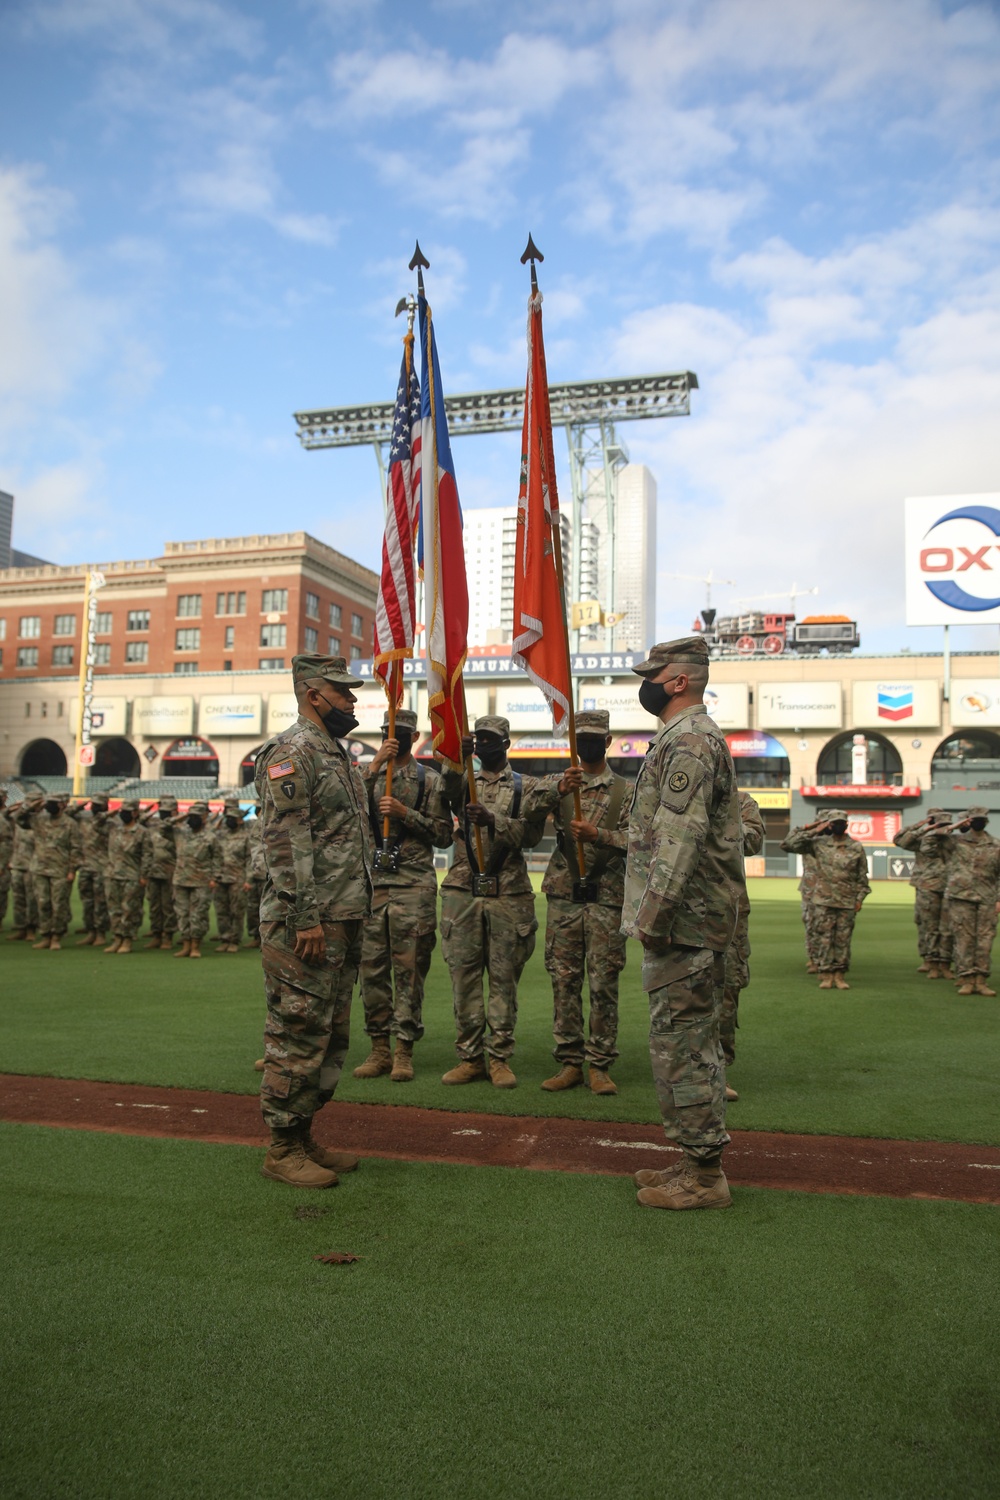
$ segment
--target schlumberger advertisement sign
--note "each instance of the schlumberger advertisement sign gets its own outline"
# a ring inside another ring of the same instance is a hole
[[[905,501],[906,623],[910,625],[1000,623],[1000,493],[909,498]]]

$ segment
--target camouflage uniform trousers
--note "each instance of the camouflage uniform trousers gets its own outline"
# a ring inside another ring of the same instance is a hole
[[[917,889],[915,893],[915,921],[918,927],[918,950],[920,957],[932,964],[950,965],[953,946],[953,940],[947,903],[942,892],[925,891]]]
[[[977,976],[988,976],[991,968],[991,951],[997,928],[997,916],[994,903],[990,901],[979,903],[950,899],[948,905],[954,944],[954,970],[959,978],[971,979]]]
[[[22,931],[29,928],[37,928],[38,915],[34,881],[29,870],[15,869],[10,872],[13,910],[13,925],[15,930]]]
[[[106,876],[105,886],[109,920],[109,929],[115,937],[133,939],[142,925],[144,889],[138,876],[130,875],[126,877]]]
[[[802,917],[805,933],[805,944],[807,961],[816,963],[815,915],[816,909],[811,900],[803,898],[801,903]]]
[[[851,940],[856,914],[854,907],[840,908],[814,905],[813,920],[816,967],[820,973],[846,972],[850,965]]]
[[[264,1038],[265,1066],[261,1086],[261,1110],[268,1127],[283,1130],[309,1119],[334,1096],[349,1046],[351,1002],[361,957],[363,922],[323,922],[326,945],[326,957],[316,966],[306,964],[294,954],[294,935],[283,922],[261,922],[262,958],[267,1009]]]
[[[89,932],[104,932],[108,930],[108,912],[105,885],[105,875],[101,872],[88,869],[80,869],[78,873],[78,890],[83,910],[83,921],[85,930]]]
[[[720,1042],[727,1068],[733,1065],[735,1059],[736,1031],[738,1027],[738,1008],[740,992],[749,984],[750,975],[749,968],[750,947],[749,936],[749,913],[740,913],[733,941],[726,951],[724,984],[719,1017]]]
[[[245,894],[242,881],[227,883],[217,883],[214,893],[214,901],[218,931],[220,940],[233,944],[238,943],[242,937],[245,908]]]
[[[260,905],[263,889],[263,881],[250,879],[249,884],[249,889],[246,894],[246,924],[249,937],[254,940],[259,937],[260,929]]]
[[[67,878],[35,874],[34,878],[35,896],[38,914],[37,928],[40,936],[63,936],[68,929],[70,918],[70,896],[72,885]]]
[[[600,1069],[608,1069],[619,1055],[617,1047],[619,976],[626,963],[626,940],[621,931],[621,908],[591,903],[577,903],[549,896],[545,942],[545,965],[553,985],[553,1055],[560,1064],[581,1067],[584,1061]],[[582,994],[585,970],[590,984],[589,1040],[585,1044]]]
[[[534,895],[479,897],[457,889],[442,890],[441,934],[443,955],[450,971],[456,1030],[456,1050],[461,1061],[479,1060],[485,1051],[493,1058],[508,1061],[513,1054],[517,1007],[517,984],[535,945]],[[488,977],[489,999],[484,1003],[484,972]],[[491,1035],[485,1042],[487,1025]]]
[[[150,930],[153,935],[172,935],[177,926],[172,880],[164,878],[150,877],[147,882],[146,890],[149,912]]]
[[[187,886],[174,884],[173,889],[173,900],[177,923],[177,932],[182,941],[200,943],[209,930],[210,921],[211,893],[207,886]]]
[[[11,887],[12,882],[11,871],[7,868],[0,872],[0,924],[1,926],[6,916],[8,901],[8,897]]]
[[[652,1069],[665,1135],[680,1145],[687,1156],[704,1161],[716,1160],[729,1140],[725,1125],[725,1065],[719,1038],[719,1016],[725,973],[725,955],[708,949],[672,944],[666,950],[646,955],[643,965],[643,984],[650,1006],[650,1052]]]
[[[436,940],[437,886],[431,889],[401,886],[377,887],[373,894],[373,913],[364,923],[360,976],[366,1031],[370,1037],[388,1037],[391,1033],[413,1044],[423,1037],[422,1010],[424,986]]]

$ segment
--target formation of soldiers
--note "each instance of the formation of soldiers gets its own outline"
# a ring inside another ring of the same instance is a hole
[[[199,958],[215,903],[219,953],[238,953],[245,925],[251,946],[259,946],[259,907],[264,875],[258,823],[245,821],[238,799],[227,799],[219,816],[213,819],[205,802],[195,802],[182,814],[174,798],[162,798],[141,811],[139,801],[125,801],[115,813],[102,797],[72,804],[66,797],[40,796],[9,806],[0,791],[0,921],[5,916],[9,891],[13,906],[13,929],[6,941],[29,941],[36,950],[59,951],[70,924],[70,899],[75,879],[82,909],[84,935],[77,946],[102,947],[105,952],[129,955],[147,912],[150,930],[146,948],[173,951],[176,957]]]
[[[1000,911],[1000,842],[986,832],[989,810],[983,806],[972,806],[954,823],[943,809],[930,809],[923,819],[898,833],[893,841],[899,848],[916,853],[911,885],[915,888],[915,917],[918,933],[919,971],[929,978],[955,980],[960,995],[994,996],[997,992],[987,984],[991,967],[991,952]]]

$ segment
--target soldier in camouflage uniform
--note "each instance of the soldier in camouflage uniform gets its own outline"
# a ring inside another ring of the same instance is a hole
[[[272,1139],[261,1174],[293,1186],[323,1188],[337,1184],[337,1173],[355,1169],[357,1158],[319,1146],[312,1135],[312,1117],[334,1096],[348,1048],[352,994],[360,963],[363,925],[371,910],[371,845],[365,786],[341,742],[356,726],[354,689],[363,683],[349,674],[345,659],[299,654],[291,665],[300,714],[294,725],[268,742],[257,756],[255,778],[261,811],[267,874],[261,906],[261,938],[267,1012],[261,1108]]]
[[[145,862],[143,871],[150,923],[150,939],[145,946],[149,949],[170,949],[177,922],[173,898],[173,882],[176,864],[176,822],[178,810],[177,800],[172,797],[163,797],[143,821],[148,833]]]
[[[105,887],[108,843],[110,831],[107,799],[102,797],[91,798],[88,807],[81,805],[66,810],[74,817],[80,838],[81,858],[77,879],[78,889],[83,911],[83,930],[85,935],[77,946],[103,945],[109,924]]]
[[[572,784],[577,778],[567,773],[568,792],[563,796],[558,775],[543,779],[541,803],[555,820],[558,846],[549,860],[541,889],[547,898],[545,963],[553,988],[554,1054],[560,1070],[540,1086],[547,1091],[560,1091],[582,1084],[584,1060],[589,1064],[588,1085],[596,1095],[614,1095],[618,1091],[608,1072],[617,1057],[619,976],[626,962],[626,941],[620,929],[632,784],[609,769],[605,756],[611,741],[608,711],[579,712],[576,717],[577,747],[582,766],[579,789],[583,819],[576,821]],[[589,1037],[585,1042],[582,998],[585,970],[589,978]],[[581,876],[578,847],[584,850],[585,875]]]
[[[70,897],[73,883],[81,855],[79,835],[73,819],[66,814],[64,799],[51,796],[29,802],[35,841],[32,869],[38,913],[38,939],[33,946],[38,950],[61,949],[61,937],[66,933],[70,919]]]
[[[487,1078],[498,1088],[514,1088],[518,1082],[510,1066],[517,1013],[517,984],[535,945],[534,896],[522,851],[536,846],[543,836],[546,814],[536,778],[522,778],[506,763],[510,736],[508,719],[491,715],[475,720],[475,739],[465,737],[462,753],[475,751],[482,768],[475,773],[478,803],[470,803],[465,775],[451,768],[443,772],[444,787],[451,809],[459,819],[454,862],[442,885],[441,946],[451,977],[459,1064],[442,1075],[444,1084],[463,1084]],[[479,875],[474,829],[478,827],[484,851],[485,871]],[[484,1002],[484,975],[489,983],[489,1000]]]
[[[642,982],[649,999],[651,1063],[665,1134],[682,1147],[683,1158],[673,1171],[636,1173],[640,1205],[675,1210],[729,1207],[732,1201],[722,1166],[722,1153],[729,1140],[725,1126],[725,1065],[719,1038],[719,1017],[725,973],[725,955],[735,933],[739,906],[745,893],[740,808],[732,759],[724,736],[703,705],[710,656],[704,639],[693,637],[653,646],[648,659],[632,669],[644,678],[638,700],[663,726],[650,745],[636,784],[630,821],[622,930],[644,946]]]
[[[198,801],[191,804],[186,815],[174,823],[176,858],[173,882],[173,902],[181,944],[174,957],[201,959],[201,943],[210,928],[211,886],[216,867],[215,834],[208,826],[209,810],[207,803]]]
[[[792,831],[780,846],[788,852],[814,854],[816,862],[816,878],[813,896],[814,915],[813,920],[816,969],[822,975],[819,988],[845,990],[851,988],[844,976],[850,965],[851,940],[856,916],[870,891],[867,873],[867,862],[863,847],[847,834],[848,818],[843,810],[831,809],[811,824]]]
[[[939,826],[924,836],[920,849],[933,859],[944,859],[947,869],[945,896],[954,944],[954,968],[960,995],[976,994],[991,997],[997,993],[986,982],[990,974],[992,949],[1000,906],[1000,843],[986,832],[989,810],[981,805],[969,808],[952,833]]]
[[[739,902],[736,932],[726,954],[725,976],[720,1015],[720,1040],[727,1070],[726,1099],[734,1103],[739,1096],[728,1082],[728,1071],[735,1062],[735,1034],[738,1027],[738,1008],[740,992],[750,983],[749,960],[751,952],[749,937],[750,901],[745,889]],[[738,792],[743,842],[743,856],[758,854],[764,843],[765,831],[758,804],[747,791]]]
[[[132,953],[132,942],[142,925],[145,882],[143,871],[147,856],[149,835],[139,820],[140,802],[133,799],[122,802],[117,818],[112,818],[109,834],[106,891],[112,940],[104,951],[126,955]]]
[[[238,798],[227,798],[224,803],[222,824],[215,833],[215,851],[216,857],[213,890],[219,938],[218,953],[238,954],[246,905],[246,893],[250,848],[250,828],[244,823]]]
[[[35,843],[30,810],[23,801],[10,811],[13,835],[10,865],[13,918],[13,930],[6,941],[34,940],[36,935],[37,907],[32,870]]]
[[[249,845],[248,875],[245,887],[246,897],[246,922],[248,934],[247,946],[260,948],[260,905],[266,873],[266,864],[262,839],[262,820],[259,814],[248,823]]]
[[[933,808],[919,822],[899,831],[893,841],[896,846],[916,854],[910,883],[915,889],[914,917],[918,930],[918,950],[921,960],[917,973],[926,972],[929,979],[954,978],[950,966],[953,942],[944,896],[948,875],[948,864],[943,845],[937,839],[931,840],[929,849],[924,849],[925,836],[936,828],[945,833],[950,826],[950,816],[944,810]]]
[[[801,904],[801,916],[804,928],[807,961],[806,972],[817,973],[815,958],[814,909],[813,900],[817,875],[815,858],[810,853],[803,853],[801,857],[802,861],[802,875],[798,886]]]
[[[413,711],[398,709],[395,718],[395,738],[388,738],[388,712],[383,720],[383,745],[361,774],[367,790],[370,827],[375,848],[373,875],[372,915],[365,922],[360,973],[366,1031],[371,1039],[370,1055],[354,1072],[355,1078],[372,1078],[389,1072],[396,1083],[414,1078],[413,1046],[423,1036],[422,1009],[424,985],[436,939],[437,911],[437,881],[433,848],[448,848],[453,841],[453,821],[439,775],[414,761],[410,750],[417,730],[417,716]],[[386,765],[394,760],[392,794],[386,796]],[[389,816],[389,839],[384,839],[384,817]],[[390,1035],[395,1037],[394,1055],[390,1055]]]
[[[13,825],[6,807],[6,788],[0,788],[0,927],[6,916],[11,881],[10,864],[13,848]]]

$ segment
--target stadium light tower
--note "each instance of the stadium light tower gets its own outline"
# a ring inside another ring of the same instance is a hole
[[[789,599],[791,608],[790,613],[795,614],[795,598],[816,595],[820,592],[819,586],[815,586],[805,589],[800,589],[794,580],[789,590],[777,593],[773,593],[736,599],[732,602],[737,606],[751,603],[772,601],[778,599]]]

